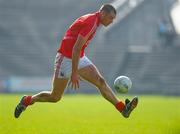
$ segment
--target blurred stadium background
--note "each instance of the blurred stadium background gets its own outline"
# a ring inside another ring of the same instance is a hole
[[[120,75],[125,75],[130,77],[133,82],[133,89],[129,93],[136,94],[152,94],[175,95],[180,95],[180,37],[180,29],[177,24],[180,24],[180,1],[176,0],[117,0],[112,3],[118,10],[117,18],[113,25],[107,28],[101,27],[97,32],[96,36],[87,49],[86,53],[89,57],[97,66],[111,86],[115,78]],[[46,90],[51,88],[51,80],[53,72],[54,60],[59,43],[69,25],[79,16],[87,13],[96,11],[104,3],[113,1],[109,0],[98,1],[64,0],[32,0],[28,1],[20,0],[0,0],[0,87],[0,93],[35,92],[42,90]],[[81,89],[77,92],[88,93],[96,93],[96,90],[92,90],[92,86],[86,83],[81,83]],[[74,92],[70,90],[66,90],[66,93]]]

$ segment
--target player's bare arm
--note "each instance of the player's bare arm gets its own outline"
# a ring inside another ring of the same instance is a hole
[[[73,48],[72,55],[72,71],[70,83],[71,83],[71,87],[75,89],[79,88],[79,81],[78,70],[78,66],[80,55],[81,50],[87,39],[79,34],[76,42]]]

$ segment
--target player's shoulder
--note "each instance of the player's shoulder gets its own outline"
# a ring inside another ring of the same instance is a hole
[[[90,13],[88,14],[82,15],[79,19],[79,21],[84,22],[90,22],[95,20],[96,18],[96,13]]]

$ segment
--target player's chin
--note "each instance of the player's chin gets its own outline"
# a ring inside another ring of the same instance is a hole
[[[105,28],[106,27],[110,24],[104,24]]]
[[[108,24],[104,24],[105,27],[109,26],[111,23],[106,23]]]

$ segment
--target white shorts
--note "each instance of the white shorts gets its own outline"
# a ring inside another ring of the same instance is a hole
[[[69,78],[71,74],[72,70],[72,59],[66,57],[60,53],[57,53],[55,60],[54,71],[55,73],[55,77],[58,78]],[[79,59],[78,69],[80,69],[86,66],[93,64],[86,56],[83,56],[83,57]]]

